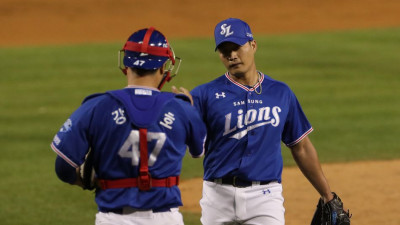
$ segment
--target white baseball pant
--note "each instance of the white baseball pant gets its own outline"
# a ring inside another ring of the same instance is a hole
[[[159,212],[155,213],[151,210],[145,211],[139,211],[133,212],[129,214],[122,214],[98,212],[96,215],[96,220],[95,224],[98,225],[156,225],[154,224],[161,225],[184,225],[182,214],[180,213],[178,208],[172,208],[171,211],[165,212]]]
[[[203,181],[203,195],[200,201],[202,212],[201,221],[203,225],[232,225],[236,224],[251,225],[284,225],[285,221],[284,217],[285,209],[283,205],[284,201],[282,193],[282,186],[279,182],[274,182],[264,185],[253,185],[249,187],[240,188],[229,185],[219,184],[208,181]]]

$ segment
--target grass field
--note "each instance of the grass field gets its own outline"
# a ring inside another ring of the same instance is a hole
[[[58,180],[54,172],[55,153],[51,151],[49,145],[54,135],[73,110],[79,106],[82,99],[89,94],[123,87],[126,83],[122,74],[117,67],[117,51],[121,48],[123,43],[60,46],[49,46],[0,49],[0,144],[1,148],[0,217],[2,225],[49,224],[93,224],[96,206],[93,200],[93,194],[65,184]],[[332,162],[400,158],[400,150],[396,142],[400,134],[400,68],[398,64],[400,60],[400,28],[371,30],[274,36],[256,36],[258,47],[256,58],[258,69],[276,79],[286,82],[294,90],[315,130],[310,136],[319,153],[322,162]],[[177,39],[171,41],[177,55],[183,58],[180,74],[173,80],[173,84],[191,89],[197,85],[215,78],[225,72],[214,50],[214,45],[212,39]],[[185,157],[182,175],[184,179],[202,176],[201,160],[195,160]],[[295,165],[287,148],[282,148],[286,166]],[[198,214],[185,214],[186,224],[198,224]],[[172,84],[168,84],[163,90],[169,90]]]

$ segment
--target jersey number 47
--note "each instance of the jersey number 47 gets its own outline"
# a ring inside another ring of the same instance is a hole
[[[120,157],[127,158],[131,158],[132,165],[134,166],[138,166],[139,164],[140,153],[139,146],[139,131],[137,130],[132,130],[129,135],[120,149],[118,153]],[[166,134],[161,132],[148,132],[147,135],[147,141],[150,142],[155,141],[155,144],[149,156],[148,165],[150,166],[154,165],[161,150],[166,140]]]

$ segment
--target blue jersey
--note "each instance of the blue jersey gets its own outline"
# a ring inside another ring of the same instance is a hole
[[[54,138],[51,147],[56,153],[75,168],[82,164],[90,148],[94,154],[94,167],[97,178],[110,180],[115,179],[134,178],[138,177],[140,159],[138,128],[147,128],[148,161],[149,172],[153,178],[157,179],[176,176],[180,175],[182,160],[188,146],[193,157],[202,157],[206,132],[206,128],[197,111],[190,103],[176,97],[175,94],[162,92],[155,89],[136,86],[88,97],[78,109],[68,119]],[[153,209],[177,207],[182,205],[180,192],[177,186],[170,187],[154,187],[147,191],[139,191],[138,187],[106,189],[107,190],[97,189],[95,199],[100,211],[105,211],[122,208],[128,206],[139,209]]]
[[[287,85],[271,78],[259,72],[260,79],[256,86],[252,87],[245,86],[233,80],[228,73],[208,83],[198,86],[191,91],[195,106],[199,111],[206,124],[207,130],[206,150],[204,161],[204,180],[221,178],[225,176],[237,176],[248,181],[267,181],[276,180],[280,182],[283,165],[281,150],[281,141],[290,146],[295,145],[305,137],[312,129],[295,95]],[[263,91],[258,95],[254,90]]]

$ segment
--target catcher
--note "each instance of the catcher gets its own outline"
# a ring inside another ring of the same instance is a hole
[[[174,93],[160,91],[164,83],[171,79],[179,65],[179,61],[163,34],[152,27],[136,31],[131,35],[120,53],[120,67],[126,76],[128,87],[89,96],[64,124],[53,140],[51,147],[57,153],[56,166],[56,173],[62,181],[91,190],[96,188],[95,198],[99,211],[96,215],[96,224],[109,225],[144,225],[151,224],[170,225],[183,225],[183,219],[178,207],[182,205],[180,191],[178,187],[182,163],[187,147],[193,157],[202,157],[206,129],[199,115],[191,104],[191,100],[186,89],[180,88],[181,92],[173,88]]]

